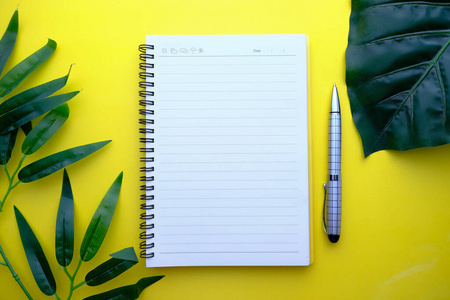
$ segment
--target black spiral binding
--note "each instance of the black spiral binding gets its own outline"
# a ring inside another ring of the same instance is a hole
[[[155,253],[150,250],[154,247],[154,243],[148,241],[154,238],[154,233],[149,233],[146,231],[154,228],[154,224],[146,221],[154,219],[154,214],[148,212],[154,209],[154,204],[148,204],[155,199],[152,193],[154,189],[154,185],[148,185],[148,182],[154,182],[154,176],[147,176],[149,173],[154,171],[154,167],[148,166],[148,164],[154,161],[154,157],[149,157],[155,150],[146,146],[150,143],[154,143],[154,139],[148,136],[154,133],[154,129],[147,128],[147,124],[154,124],[154,120],[150,116],[154,115],[154,110],[150,109],[154,104],[154,100],[147,99],[154,96],[154,92],[147,89],[153,87],[155,82],[148,81],[154,77],[154,73],[147,70],[154,69],[154,64],[148,63],[147,60],[154,59],[154,55],[148,52],[155,50],[153,45],[144,44],[139,46],[141,64],[140,62],[139,67],[143,72],[139,73],[140,80],[139,86],[142,90],[139,91],[140,100],[139,105],[143,107],[139,110],[139,114],[144,117],[139,119],[139,123],[146,127],[138,129],[140,133],[146,136],[140,139],[140,143],[144,143],[144,147],[140,148],[140,152],[145,153],[141,159],[141,163],[145,163],[146,167],[141,167],[140,171],[146,174],[140,177],[140,181],[143,183],[139,189],[144,192],[140,197],[141,203],[140,207],[144,212],[139,216],[142,221],[139,228],[144,231],[140,233],[140,239],[144,240],[140,244],[140,258],[153,258]]]

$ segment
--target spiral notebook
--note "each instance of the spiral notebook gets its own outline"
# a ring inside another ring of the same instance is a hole
[[[147,267],[186,266],[268,266],[307,265],[311,263],[310,151],[308,117],[308,41],[306,35],[206,35],[190,36],[168,35],[148,35],[146,44],[141,46],[141,110],[142,138],[145,167],[142,167],[142,230],[141,256],[146,258]]]

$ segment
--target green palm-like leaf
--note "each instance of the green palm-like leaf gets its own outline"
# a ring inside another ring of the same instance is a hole
[[[77,90],[76,92],[72,92],[42,99],[37,101],[29,102],[23,105],[0,116],[0,134],[4,134],[21,126],[42,115],[46,113],[52,109],[61,105],[68,101],[74,97],[79,93]]]
[[[6,165],[10,159],[13,148],[14,148],[17,135],[18,129],[11,131],[3,135],[0,135],[0,164],[2,165]]]
[[[4,115],[4,114],[13,110],[27,103],[29,103],[43,99],[51,95],[59,90],[66,85],[68,78],[70,74],[70,69],[69,73],[65,76],[59,78],[40,85],[29,89],[22,92],[6,100],[0,104],[0,115]]]
[[[93,216],[87,229],[82,242],[80,252],[81,259],[84,261],[89,261],[96,255],[105,237],[112,219],[116,206],[118,200],[122,182],[123,172],[122,172],[113,183],[102,200]]]
[[[131,300],[138,299],[138,298],[144,289],[162,279],[165,276],[155,276],[151,277],[141,278],[136,284],[122,287],[114,289],[110,291],[103,293],[84,298],[84,300]]]
[[[1,40],[0,41],[0,76],[8,59],[14,47],[16,41],[18,30],[18,10],[16,10],[13,15],[7,28]]]
[[[21,182],[31,182],[40,179],[49,175],[65,167],[82,159],[95,152],[106,145],[112,141],[104,141],[102,142],[98,142],[76,147],[59,152],[43,158],[28,165],[23,168],[19,171],[18,178]]]
[[[31,228],[19,210],[14,206],[16,219],[20,235],[29,265],[36,282],[41,291],[46,295],[52,295],[56,293],[56,283],[47,260],[40,244]]]
[[[3,71],[5,65],[13,50],[16,41],[18,30],[18,10],[16,10],[13,15],[7,28],[0,41],[0,76]],[[0,135],[0,164],[4,165],[10,160],[12,150],[14,147],[17,134],[17,129],[6,134]]]
[[[112,258],[105,262],[100,265],[91,271],[86,275],[85,280],[86,284],[90,286],[95,286],[100,285],[118,276],[133,266],[138,263],[138,259],[133,248],[129,247],[117,252],[110,255]]]
[[[56,257],[59,264],[64,267],[69,265],[72,261],[74,248],[74,200],[70,180],[67,171],[64,169],[62,190],[56,223],[55,246]]]
[[[406,150],[421,147],[437,146],[450,142],[450,7],[449,3],[384,0],[353,0],[348,47],[346,53],[348,94],[350,99],[353,118],[362,140],[365,155],[384,149]]]
[[[22,145],[22,153],[29,155],[36,151],[51,138],[56,131],[62,126],[69,116],[69,108],[67,104],[64,104],[56,108],[51,111],[29,132]]]
[[[0,98],[1,98],[8,94],[18,85],[32,72],[41,64],[49,58],[54,52],[56,48],[56,42],[50,39],[49,39],[46,45],[25,59],[14,67],[3,76],[0,80]]]

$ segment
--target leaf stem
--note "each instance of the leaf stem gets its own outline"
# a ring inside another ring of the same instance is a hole
[[[82,283],[81,283],[75,286],[74,287],[74,282],[77,274],[81,266],[82,262],[81,257],[78,262],[78,264],[73,274],[71,276],[66,267],[62,268],[64,269],[64,271],[70,280],[70,290],[67,300],[70,300],[73,294],[73,291],[78,288],[85,284],[84,280]]]
[[[31,300],[33,299],[21,281],[18,275],[14,270],[7,257],[0,244],[0,253],[4,260],[6,262],[1,264],[5,264],[9,269],[13,277],[17,282],[27,297],[27,298]]]
[[[77,289],[77,288],[81,287],[86,284],[86,281],[83,281],[81,282],[75,286],[74,285],[73,290]]]
[[[69,272],[68,273],[67,267],[63,267],[64,272],[70,280],[71,278],[72,280],[72,277]]]
[[[60,300],[61,300],[61,299],[57,293],[56,293],[53,295],[55,299]]]
[[[11,185],[12,183],[12,182],[16,176],[20,169],[23,163],[27,156],[25,153],[21,158],[18,165],[16,169],[11,177]]]
[[[20,160],[18,165],[16,169],[10,177],[10,175],[6,166],[7,165],[4,165],[4,169],[6,174],[8,178],[9,184],[8,188],[4,196],[2,201],[0,201],[0,212],[2,212],[3,207],[11,191],[21,183],[21,181],[19,180],[15,183],[13,184],[14,179],[19,171],[23,163],[27,156],[25,153]]]
[[[6,164],[4,165],[3,166],[6,174],[9,182],[10,180],[11,182],[11,177],[7,168]]]

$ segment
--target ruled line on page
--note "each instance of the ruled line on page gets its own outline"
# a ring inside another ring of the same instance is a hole
[[[286,84],[297,83],[294,81],[184,81],[186,82],[180,81],[162,81],[158,83],[161,84],[250,84],[248,83],[255,84],[263,84],[270,83],[268,84],[281,83],[288,83]]]
[[[296,161],[168,161],[166,162],[160,162],[160,164],[212,164],[216,163],[231,164],[260,164],[285,163],[294,164],[298,162]]]
[[[190,55],[192,56],[186,55],[159,55],[159,57],[174,58],[193,58],[212,57],[258,57],[269,57],[267,56],[274,57],[294,57],[297,55],[287,55],[282,54],[278,55]]]
[[[258,102],[271,101],[271,102],[276,101],[296,101],[298,100],[294,98],[290,99],[291,98],[283,99],[276,98],[266,99],[239,99],[233,98],[235,99],[165,99],[160,101],[166,102],[170,102],[175,101],[180,102],[178,101],[187,102],[196,102],[200,101],[209,102],[211,101],[218,102],[222,101],[227,102],[233,101],[237,102],[250,101]]]
[[[275,232],[270,232],[272,233],[163,233],[159,235],[164,236],[217,236],[268,236],[298,236],[298,233]]]
[[[255,207],[253,206],[187,206],[164,206],[158,205],[158,209],[172,209],[176,207],[178,209],[229,209],[233,209],[237,208],[242,209],[252,209]],[[281,208],[295,208],[299,207],[295,205],[291,205],[281,206],[282,205],[274,206],[263,206],[259,205],[258,208],[276,209]]]
[[[297,190],[297,188],[252,188],[254,189],[246,188],[237,189],[223,188],[160,188],[157,190],[162,191],[271,191],[292,190]]]
[[[241,181],[246,182],[296,182],[299,180],[297,179],[161,179],[163,180],[159,180],[159,182],[237,182]]]
[[[228,224],[181,224],[159,225],[159,227],[296,227],[299,225],[297,224],[232,224],[226,223]]]
[[[170,200],[218,200],[216,201],[225,200],[230,201],[234,200],[238,201],[247,200],[262,200],[266,199],[277,200],[282,200],[284,199],[288,200],[292,200],[297,199],[296,197],[290,197],[286,196],[280,197],[273,196],[267,197],[262,196],[260,197],[213,197],[215,198],[207,197],[160,197],[160,199],[164,199],[165,201]]]
[[[242,154],[248,155],[246,154],[255,155],[259,155],[259,154],[263,155],[267,154],[268,155],[273,155],[277,154],[290,155],[297,154],[294,152],[225,152],[227,153],[221,152],[195,152],[191,153],[187,152],[181,152],[181,154],[186,155],[244,155]],[[167,152],[163,153],[160,153],[160,155],[167,155],[180,154],[180,152]]]
[[[171,254],[237,254],[254,253],[267,254],[286,253],[290,253],[295,254],[293,253],[298,253],[298,251],[227,251],[197,251],[193,252],[181,251],[179,252],[158,252],[158,254],[170,255]]]
[[[267,241],[263,242],[200,242],[188,242],[180,243],[182,242],[176,243],[165,243],[163,242],[159,244],[163,245],[237,245],[241,244],[250,245],[262,245],[267,244]],[[291,245],[295,245],[299,243],[297,242],[277,242],[277,244]]]
[[[199,66],[203,67],[216,66],[295,66],[298,64],[294,63],[257,63],[259,64],[251,63],[246,64],[244,63],[239,63],[233,64],[233,63],[213,64],[208,63],[194,64],[190,64],[192,63],[186,64],[173,64],[161,63],[157,65],[159,66],[170,67],[182,67],[186,66],[191,67]]]

